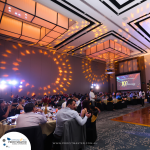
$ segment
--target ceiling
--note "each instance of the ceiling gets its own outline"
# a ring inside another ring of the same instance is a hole
[[[116,60],[120,60],[147,54],[150,53],[150,12],[149,14],[150,6],[150,1],[148,0],[80,0],[34,0],[27,0],[7,0],[6,3],[5,0],[0,0],[0,14],[1,18],[0,31],[0,39],[8,39],[29,45],[30,46],[38,47],[49,50],[53,50],[61,53],[65,53],[76,56],[88,58],[89,56],[86,55],[86,50],[91,49],[99,45],[108,41],[113,41],[118,44],[130,50],[130,57],[117,57],[119,58]],[[14,31],[8,32],[10,29],[10,24],[15,21],[18,27],[14,23]],[[89,58],[99,59],[97,56]],[[7,32],[4,28],[7,23]],[[103,58],[99,60],[105,61]]]

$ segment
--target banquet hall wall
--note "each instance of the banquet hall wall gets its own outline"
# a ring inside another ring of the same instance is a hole
[[[35,93],[36,95],[41,97],[45,94],[54,94],[61,93],[60,91],[67,93],[75,93],[73,92],[80,93],[84,94],[89,92],[91,86],[92,80],[91,82],[87,81],[91,79],[97,80],[92,83],[98,83],[100,86],[100,91],[108,92],[108,78],[105,74],[105,63],[102,63],[94,61],[91,62],[85,59],[80,58],[76,57],[68,56],[66,54],[62,55],[60,53],[56,53],[44,50],[30,46],[24,45],[10,41],[0,40],[0,80],[13,80],[15,79],[18,83],[15,87],[8,84],[4,89],[0,89],[0,97],[10,100],[11,92],[12,90],[12,95],[27,96],[31,97],[31,95]],[[19,81],[23,81],[22,88],[19,88]],[[91,67],[91,72],[89,71]]]
[[[146,81],[146,84],[148,84],[148,82],[150,86],[150,53],[149,55],[145,55],[144,57],[145,67]]]

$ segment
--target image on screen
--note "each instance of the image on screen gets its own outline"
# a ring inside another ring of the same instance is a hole
[[[117,88],[118,91],[121,90],[119,91],[124,90],[136,90],[141,89],[141,86],[140,73],[135,73],[133,74],[124,75],[120,76],[116,76]]]

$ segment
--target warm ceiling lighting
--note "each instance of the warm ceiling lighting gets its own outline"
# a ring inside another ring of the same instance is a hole
[[[38,42],[39,45],[40,43],[40,46],[46,46],[64,33],[69,29],[69,18],[66,17],[47,7],[36,2],[32,0],[7,0],[5,3],[0,1],[0,18],[2,14],[3,11],[5,13],[4,14],[1,21],[0,28],[0,33],[3,34],[18,38],[35,43]],[[9,14],[10,17],[6,16],[6,13]],[[29,23],[26,22],[29,21]]]
[[[96,58],[104,61],[107,61],[108,57],[113,61],[114,60],[116,60],[122,58],[129,57],[130,55],[130,50],[127,48],[118,43],[115,42],[111,40],[109,40],[105,42],[95,46],[91,48],[86,50],[86,55],[92,58]],[[111,53],[108,53],[109,52]]]

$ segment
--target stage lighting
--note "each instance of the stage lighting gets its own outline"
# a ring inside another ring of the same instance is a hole
[[[7,84],[6,83],[6,81],[2,80],[1,83],[3,85]]]
[[[20,85],[19,88],[22,88],[22,85]]]
[[[14,79],[11,83],[12,85],[16,85],[17,83],[16,79],[15,81]]]
[[[97,84],[96,89],[99,89],[99,86]]]
[[[4,89],[6,86],[7,85],[1,84],[0,85],[0,89]]]
[[[93,86],[90,87],[93,88]]]
[[[22,82],[19,83],[22,84]]]
[[[10,84],[12,84],[12,81],[7,82]]]

